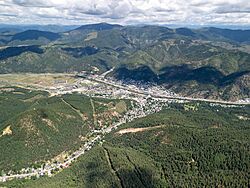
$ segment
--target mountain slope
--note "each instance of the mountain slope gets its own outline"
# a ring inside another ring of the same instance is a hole
[[[60,38],[60,35],[56,33],[43,31],[35,30],[29,30],[19,33],[15,34],[12,38],[11,40],[13,41],[14,40],[18,40],[22,41],[27,40],[38,40],[40,36],[41,37],[45,38],[51,41],[58,40],[56,39]]]
[[[32,45],[34,46],[30,46],[14,47],[8,47],[4,49],[0,50],[0,60],[4,60],[9,58],[12,57],[18,56],[22,54],[22,53],[29,52],[40,54],[44,53],[43,52],[43,50],[36,45]]]
[[[184,187],[182,186],[200,187],[204,186],[211,187],[248,187],[249,171],[249,129],[249,120],[240,119],[239,117],[250,117],[250,113],[249,106],[244,107],[226,108],[218,106],[213,106],[203,103],[188,103],[184,104],[170,104],[167,108],[160,112],[134,121],[123,125],[109,134],[105,139],[104,144],[99,144],[89,151],[70,167],[50,178],[46,177],[35,180],[18,180],[3,184],[10,187],[75,187],[145,187]]]
[[[47,92],[38,91],[34,91],[13,87],[4,87],[0,89],[0,110],[1,114],[0,121],[0,172],[18,171],[25,167],[33,167],[40,166],[48,160],[56,161],[65,159],[69,153],[78,149],[88,138],[88,134],[93,129],[100,129],[104,126],[108,126],[127,110],[127,104],[122,100],[114,100],[91,98],[84,95],[74,94],[50,97]],[[122,112],[115,108],[120,101],[125,107]],[[94,113],[92,109],[93,104],[96,109]]]
[[[193,68],[187,65],[175,66],[169,66],[162,69],[159,74],[155,73],[151,68],[143,65],[136,68],[132,68],[122,67],[116,69],[111,73],[107,76],[112,76],[118,80],[122,80],[126,82],[132,81],[136,81],[139,83],[154,83],[159,84],[163,86],[167,89],[169,89],[182,96],[203,98],[218,99],[236,101],[243,98],[247,98],[250,96],[249,83],[250,75],[250,71],[245,71],[234,73],[227,75],[224,74],[215,68],[213,67],[206,66],[198,68]]]
[[[250,43],[250,30],[238,30],[222,29],[211,27],[209,28],[204,28],[201,30],[200,31],[201,34],[208,39],[218,40],[218,39],[222,40],[226,40],[234,42],[243,43]]]
[[[109,30],[116,28],[120,28],[123,26],[116,24],[100,23],[96,23],[98,24],[94,24],[84,25],[79,27],[73,30],[73,31],[78,30],[92,30],[96,31]]]
[[[210,94],[212,90],[223,94],[226,86],[220,84],[222,77],[239,74],[246,71],[250,71],[250,52],[246,49],[250,48],[248,44],[249,40],[248,30],[233,30],[213,28],[192,29],[182,28],[172,29],[160,26],[123,26],[104,23],[99,24],[85,25],[73,30],[59,34],[47,32],[35,31],[27,31],[19,33],[4,33],[0,35],[0,40],[2,44],[0,51],[0,73],[25,72],[73,72],[88,71],[100,74],[114,67],[121,68],[128,73],[124,68],[131,70],[134,69],[135,75],[129,74],[127,77],[139,77],[136,72],[138,68],[149,67],[143,75],[146,81],[153,80],[157,80],[159,75],[163,75],[166,68],[170,68],[183,67],[188,66],[190,70],[186,76],[184,76],[178,73],[180,79],[176,81],[177,86],[170,85],[176,91],[184,91],[180,86],[180,82],[188,88],[195,85],[195,90],[199,93],[206,93]],[[170,87],[167,81],[168,76],[165,72],[165,78],[161,77],[161,83],[165,84]],[[127,75],[120,70],[119,73],[124,75],[116,77],[126,79]],[[249,97],[243,89],[241,96]],[[37,50],[28,49],[37,44]],[[205,89],[210,90],[199,92],[199,87]],[[210,71],[205,68],[210,67],[215,70]],[[218,95],[214,97],[221,97],[222,94]],[[239,91],[244,87],[238,87]],[[210,77],[215,73],[214,77]]]

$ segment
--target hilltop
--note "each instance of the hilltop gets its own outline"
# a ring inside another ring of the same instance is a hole
[[[89,133],[94,129],[100,129],[114,121],[125,112],[129,107],[123,100],[119,100],[91,98],[85,95],[77,94],[68,94],[51,97],[46,91],[33,91],[16,87],[0,87],[0,104],[1,108],[0,127],[0,150],[1,154],[0,159],[0,172],[5,173],[20,171],[24,167],[38,168],[48,160],[53,159],[55,163],[63,160],[71,153],[78,148],[89,139]]]

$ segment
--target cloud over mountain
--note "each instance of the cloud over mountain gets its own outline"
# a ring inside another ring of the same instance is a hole
[[[107,22],[129,24],[138,24],[143,23],[150,24],[152,23],[157,24],[229,24],[250,25],[250,0],[194,0],[151,0],[0,0],[0,22],[5,23],[43,23],[80,24],[98,22]]]

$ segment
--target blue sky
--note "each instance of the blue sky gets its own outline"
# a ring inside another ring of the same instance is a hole
[[[103,22],[125,24],[165,24],[188,25],[229,25],[250,26],[250,0],[0,0],[0,23],[11,24],[80,24]]]

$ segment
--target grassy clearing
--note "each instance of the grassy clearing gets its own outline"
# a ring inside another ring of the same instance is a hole
[[[98,34],[97,32],[92,32],[88,34],[86,38],[86,39],[83,40],[85,41],[89,41],[93,39],[97,38]]]
[[[33,85],[48,86],[46,87],[51,86],[59,84],[74,83],[76,80],[72,74],[62,74],[58,73],[52,74],[45,73],[47,74],[30,74],[26,73],[28,74],[1,74],[0,77],[0,82],[3,82],[11,84],[12,83],[20,83],[29,85]]]
[[[155,126],[144,128],[131,128],[123,129],[117,132],[117,134],[124,135],[122,134],[133,133],[142,132],[155,129],[161,128],[165,125],[161,125],[159,126]]]

